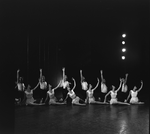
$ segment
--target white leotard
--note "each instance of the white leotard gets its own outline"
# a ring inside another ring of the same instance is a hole
[[[127,86],[127,85],[123,83],[122,88],[122,92],[127,92],[128,87]]]
[[[68,95],[70,96],[70,98],[74,99],[76,96],[75,92],[73,90],[69,92],[68,91]]]
[[[107,91],[107,86],[103,83],[101,83],[101,91],[102,93],[106,93]]]
[[[25,86],[24,83],[17,83],[18,90],[20,91],[24,91]]]
[[[26,104],[29,104],[34,102],[35,101],[33,97],[33,91],[31,90],[30,92],[26,91],[25,92],[27,100],[26,99]]]
[[[137,96],[138,92],[136,91],[131,90],[131,96],[130,103],[135,103],[139,101]]]
[[[40,82],[40,89],[46,89],[47,87],[47,82]]]
[[[89,98],[93,97],[93,90],[87,90],[87,93]]]
[[[117,97],[116,99],[117,93],[117,92],[110,91],[111,95],[110,93],[111,97],[110,104],[117,103]]]
[[[82,84],[82,88],[83,90],[87,90],[88,86],[88,83],[84,81],[85,82],[80,83]]]
[[[63,87],[65,89],[69,84],[69,82],[67,81],[62,80],[61,83],[61,87]]]

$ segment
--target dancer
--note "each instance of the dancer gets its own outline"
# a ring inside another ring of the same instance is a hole
[[[82,70],[80,70],[81,83],[82,88],[83,90],[87,90],[88,88],[88,84],[85,80],[85,77],[83,77],[82,72]]]
[[[49,105],[63,104],[66,104],[66,102],[63,102],[59,103],[61,102],[56,102],[57,98],[56,100],[55,94],[55,90],[60,86],[61,82],[56,86],[56,87],[52,89],[51,87],[52,87],[50,84],[48,85],[49,89],[47,92],[47,96],[45,100],[45,103],[49,97]]]
[[[139,102],[139,100],[137,96],[139,91],[142,89],[143,85],[143,81],[141,81],[141,85],[139,89],[137,90],[136,91],[137,87],[135,86],[134,85],[133,90],[130,90],[129,94],[126,100],[124,101],[127,102],[131,94],[130,104],[144,104],[144,102]]]
[[[19,74],[20,70],[18,68],[17,73],[17,79],[16,84],[17,84],[15,88],[16,89],[17,88],[15,100],[17,103],[17,104],[21,104],[23,100],[24,96],[24,94],[25,86],[23,82],[23,78],[18,76],[20,75]]]
[[[118,104],[131,105],[129,103],[123,102],[118,101],[116,97],[117,97],[117,93],[120,89],[122,84],[122,79],[120,79],[120,84],[117,90],[115,92],[115,86],[112,85],[112,90],[107,93],[105,97],[104,102],[106,102],[106,98],[110,93],[111,98],[110,102],[111,106],[113,104]]]
[[[42,102],[45,102],[47,91],[47,82],[45,80],[45,76],[43,76],[42,71],[42,69],[40,69],[40,76],[39,81],[36,87],[35,87],[36,89],[39,85],[40,87],[39,94],[41,95],[39,96],[41,101],[42,98]]]
[[[74,82],[74,86],[71,90],[69,84],[67,87],[68,92],[66,97],[65,100],[69,97],[72,99],[72,104],[77,105],[86,105],[84,101],[80,98],[77,96],[76,95],[74,91],[75,87],[76,87],[76,83],[74,78],[72,78]],[[81,102],[83,103],[80,103]]]
[[[33,97],[33,91],[37,88],[31,89],[31,87],[32,86],[28,85],[26,90],[25,91],[26,99],[25,104],[28,105],[44,105],[44,103],[40,103],[40,104],[34,102],[36,101]],[[41,102],[42,102],[42,101],[41,100]]]
[[[102,70],[100,71],[101,75],[101,91],[102,93],[106,93],[107,91],[106,81],[103,77],[103,71]]]
[[[120,91],[124,92],[128,92],[127,91],[128,88],[126,84],[128,75],[127,73],[125,76],[125,80],[123,77],[122,79],[123,83],[122,86],[122,90]]]
[[[103,102],[95,101],[95,97],[93,96],[94,90],[98,87],[99,83],[99,79],[97,77],[97,81],[98,81],[95,87],[95,88],[92,89],[92,85],[90,83],[89,85],[89,89],[85,92],[87,92],[87,97],[85,102],[91,104],[106,104],[106,101],[105,103]]]

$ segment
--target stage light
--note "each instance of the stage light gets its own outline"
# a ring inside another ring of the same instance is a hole
[[[125,43],[125,41],[122,41],[123,46]]]
[[[126,48],[122,48],[122,52],[126,52]]]
[[[126,36],[126,34],[122,34],[122,37],[125,38]]]
[[[125,56],[120,57],[123,59],[121,60],[125,60]]]

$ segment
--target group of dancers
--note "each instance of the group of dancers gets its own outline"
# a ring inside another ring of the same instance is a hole
[[[80,79],[82,90],[85,91],[86,95],[85,99],[81,99],[80,97],[76,95],[75,90],[76,86],[76,82],[74,78],[72,78],[73,82],[73,84],[67,80],[67,76],[65,73],[65,68],[62,68],[62,72],[63,76],[59,83],[56,87],[54,87],[46,82],[45,77],[42,73],[42,69],[40,69],[40,75],[39,80],[37,85],[33,88],[29,85],[28,84],[26,88],[23,82],[23,78],[19,76],[19,74],[20,70],[17,70],[17,77],[16,86],[15,88],[17,92],[17,96],[15,96],[15,104],[20,105],[47,105],[45,104],[52,105],[62,105],[67,104],[67,99],[70,98],[71,100],[71,104],[74,105],[78,105],[97,104],[111,104],[109,105],[116,104],[128,105],[133,104],[142,104],[145,102],[139,102],[139,100],[137,96],[139,91],[142,89],[143,85],[143,81],[141,81],[141,85],[139,89],[138,90],[136,86],[134,86],[132,90],[129,91],[129,95],[128,96],[123,102],[119,101],[118,102],[117,95],[118,91],[120,90],[125,93],[128,91],[128,87],[126,83],[127,81],[128,74],[126,74],[125,78],[120,78],[120,83],[118,88],[116,88],[113,84],[110,91],[108,91],[108,87],[106,85],[106,81],[103,76],[103,72],[101,69],[100,73],[101,77],[101,83],[98,77],[97,79],[97,83],[95,87],[94,87],[85,80],[85,78],[82,73],[82,70],[80,70],[80,75],[81,81]],[[101,93],[105,93],[104,101],[96,100],[94,96],[94,92],[97,88],[100,84]],[[67,94],[60,99],[58,99],[55,93],[55,91],[59,88],[63,89],[61,90],[63,91],[67,91]],[[34,99],[33,95],[35,90],[37,89],[38,88],[40,89],[39,96],[40,99]],[[109,102],[107,98],[109,94],[111,98]]]

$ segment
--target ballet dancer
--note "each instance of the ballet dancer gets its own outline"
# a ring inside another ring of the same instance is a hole
[[[59,104],[57,105],[66,104],[66,102],[60,102],[62,103],[55,101],[57,100],[55,96],[55,90],[60,86],[61,82],[56,86],[56,87],[52,89],[52,86],[50,84],[48,85],[49,89],[47,92],[47,96],[45,100],[45,103],[49,97],[49,103],[47,104],[51,105],[54,105]]]
[[[80,70],[80,72],[81,82],[80,80],[81,84],[83,90],[87,90],[88,88],[88,84],[85,80],[85,77],[83,77],[82,72],[82,70]]]
[[[35,88],[38,88],[36,87],[40,86],[39,94],[41,95],[39,96],[41,101],[42,98],[42,102],[45,102],[47,91],[47,82],[45,80],[45,76],[43,76],[42,71],[42,69],[40,69],[40,76],[39,81]]]
[[[120,91],[124,92],[128,92],[127,91],[128,88],[126,84],[128,75],[127,73],[125,76],[125,80],[123,77],[122,79],[123,83],[122,86],[122,90]]]
[[[95,102],[95,97],[93,96],[94,92],[94,90],[98,87],[99,83],[99,79],[97,77],[97,82],[96,86],[92,89],[92,85],[90,84],[89,83],[89,87],[87,91],[86,90],[87,96],[86,101],[84,102],[91,104],[105,104],[107,103],[96,101]]]
[[[17,103],[17,104],[21,104],[24,98],[24,94],[25,86],[23,82],[23,78],[18,76],[20,75],[19,74],[20,70],[18,68],[17,73],[17,78],[15,90],[17,88],[15,100]]]
[[[80,98],[77,96],[76,95],[74,91],[75,87],[76,87],[76,83],[74,78],[72,78],[74,82],[74,86],[71,90],[69,84],[67,87],[68,92],[66,97],[65,100],[69,97],[72,99],[72,104],[75,105],[86,105],[84,101]],[[81,102],[83,103],[80,103]]]
[[[26,90],[24,91],[25,93],[25,98],[26,96],[25,100],[26,98],[25,105],[44,105],[44,103],[41,103],[42,101],[40,103],[40,104],[34,102],[36,101],[33,97],[33,91],[37,88],[31,89],[31,87],[32,86],[28,85]]]
[[[106,81],[103,77],[103,72],[104,71],[100,70],[101,78],[101,91],[102,93],[106,93],[107,91]]]
[[[121,88],[122,82],[123,82],[121,78],[120,80],[120,84],[117,90],[115,90],[115,86],[112,85],[112,90],[108,92],[105,96],[104,102],[106,102],[106,98],[110,93],[111,98],[110,102],[111,106],[113,104],[117,104],[130,105],[129,103],[123,102],[118,101],[116,97],[117,97],[117,93]]]
[[[126,100],[125,101],[126,103],[131,95],[130,104],[144,104],[144,102],[139,102],[139,100],[137,96],[139,91],[142,89],[143,85],[143,81],[141,81],[141,85],[139,89],[137,91],[137,87],[135,86],[134,85],[133,90],[130,90],[129,94]]]

